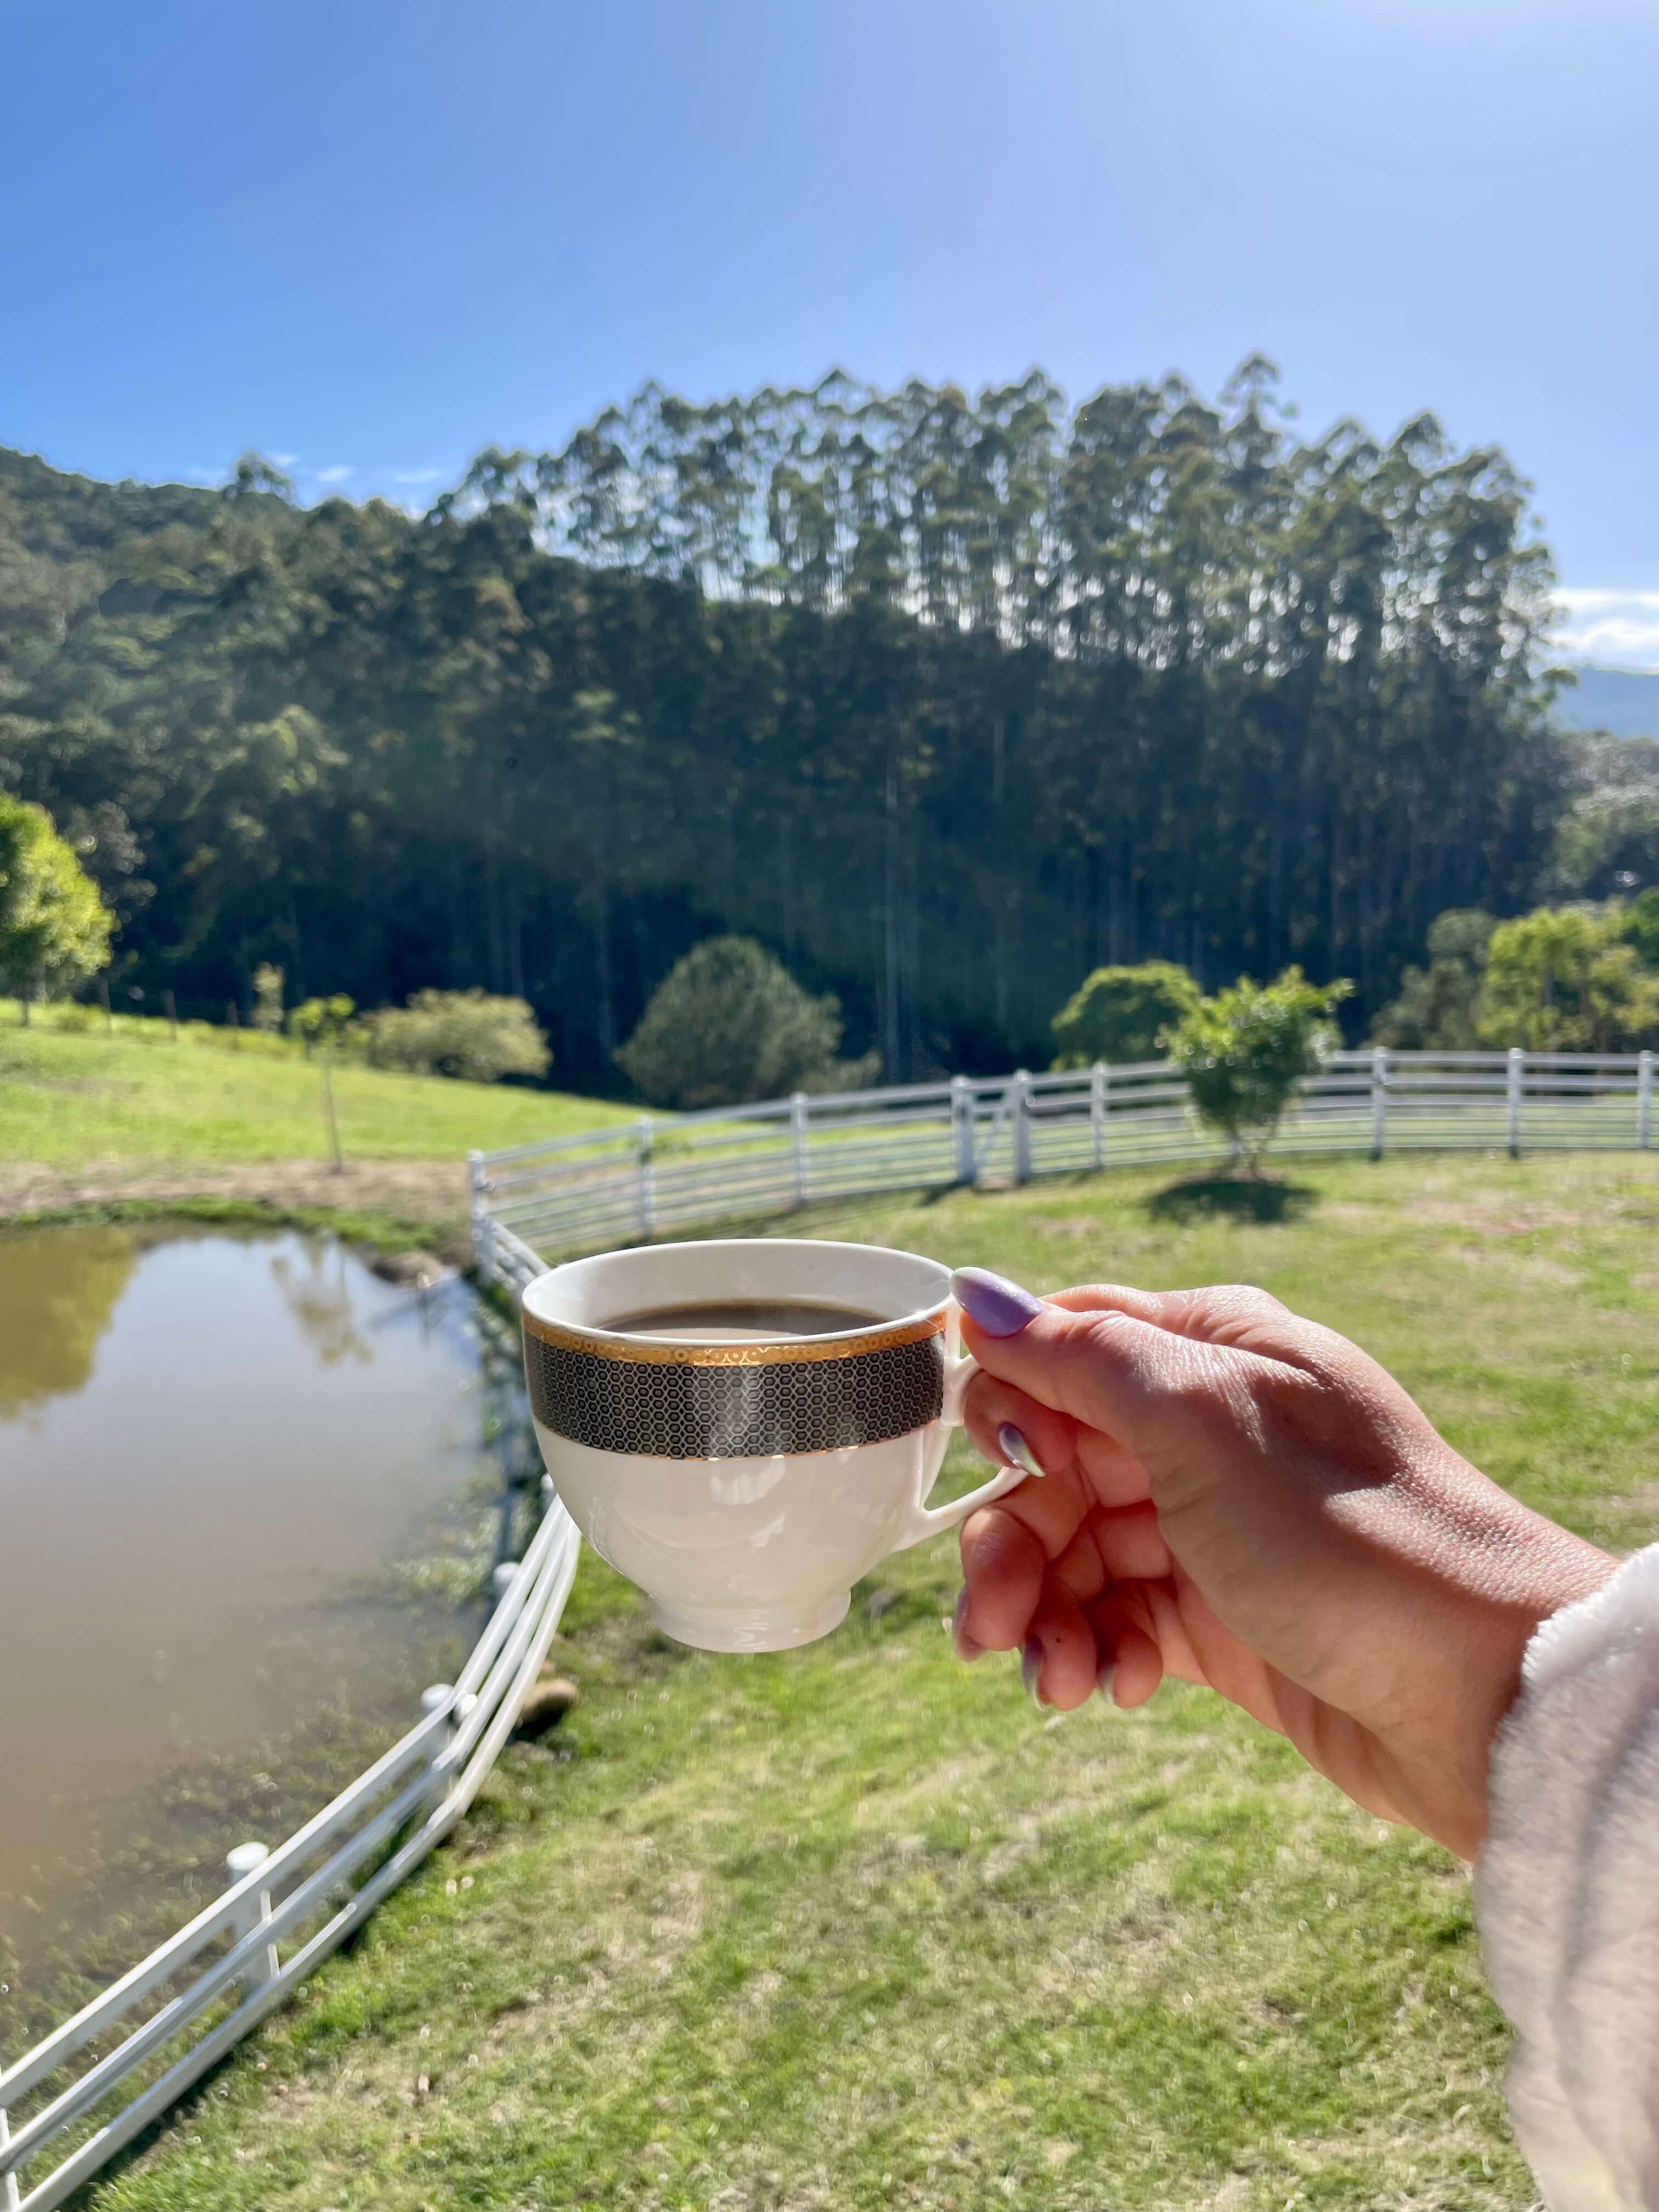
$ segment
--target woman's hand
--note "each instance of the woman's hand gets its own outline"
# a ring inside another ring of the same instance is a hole
[[[1523,1507],[1455,1452],[1386,1370],[1337,1334],[1297,1317],[1262,1291],[1235,1287],[1158,1294],[1110,1286],[1073,1289],[1044,1302],[976,1269],[957,1277],[968,1346],[982,1369],[966,1395],[967,1426],[988,1457],[1032,1460],[1045,1471],[965,1523],[957,1642],[963,1656],[1023,1646],[1027,1680],[1044,1703],[1072,1709],[1107,1680],[1120,1706],[1144,1703],[1166,1672],[1210,1686],[1290,1739],[1314,1765],[1368,1810],[1412,1825],[1471,1857],[1483,1837],[1491,1740],[1517,1690],[1522,1651],[1540,1620],[1599,1586],[1614,1570],[1613,1559]]]

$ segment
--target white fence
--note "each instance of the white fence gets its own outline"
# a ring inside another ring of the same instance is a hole
[[[273,1851],[248,1844],[229,1856],[233,1886],[179,1933],[0,2075],[0,2212],[49,2212],[156,2118],[299,1984],[447,1835],[466,1810],[511,1732],[557,1627],[578,1563],[579,1532],[545,1484],[544,1518],[521,1563],[497,1570],[500,1598],[458,1681],[424,1692],[422,1721],[327,1807]],[[58,2161],[42,2171],[39,2163],[53,2146]],[[114,2104],[89,2135],[86,2124]]]
[[[1035,1176],[1125,1166],[1219,1162],[1225,1151],[1193,1115],[1184,1079],[1164,1062],[890,1088],[784,1100],[670,1119],[645,1117],[536,1145],[470,1156],[475,1255],[483,1278],[521,1285],[556,1257],[838,1199],[905,1188],[1026,1182]],[[1650,1144],[1654,1055],[1373,1050],[1339,1053],[1304,1088],[1274,1141],[1277,1154],[1407,1149],[1645,1148]]]

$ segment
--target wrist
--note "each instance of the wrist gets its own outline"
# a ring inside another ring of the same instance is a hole
[[[1501,1589],[1487,1594],[1469,1628],[1465,1689],[1472,1729],[1463,1761],[1464,1785],[1442,1839],[1470,1860],[1477,1856],[1486,1832],[1492,1756],[1498,1732],[1520,1694],[1527,1651],[1543,1624],[1605,1586],[1621,1564],[1613,1555],[1530,1513],[1527,1559],[1511,1563],[1521,1571]]]

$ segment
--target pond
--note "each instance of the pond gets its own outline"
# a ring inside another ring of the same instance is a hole
[[[328,1759],[302,1758],[307,1728],[325,1711],[342,1758],[411,1723],[420,1686],[453,1672],[483,1618],[478,1589],[507,1547],[514,1496],[483,1440],[506,1403],[513,1418],[505,1451],[520,1454],[511,1343],[459,1280],[420,1292],[380,1281],[357,1253],[332,1239],[173,1224],[52,1228],[0,1237],[0,1956],[16,1954],[44,1911],[58,1944],[73,1928],[88,1868],[108,1869],[140,1826],[150,1840],[167,1822],[153,1792],[167,1776],[234,1773],[238,1757],[256,1754],[270,1817],[300,1818],[328,1795]],[[207,1869],[248,1809],[227,1802],[217,1836],[191,1784],[191,1856]],[[271,1776],[285,1755],[307,1769],[299,1784]]]

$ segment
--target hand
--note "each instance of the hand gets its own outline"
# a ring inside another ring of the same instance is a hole
[[[1474,1856],[1485,1831],[1489,1747],[1518,1686],[1522,1653],[1539,1621],[1604,1583],[1615,1561],[1522,1506],[1447,1445],[1404,1389],[1356,1346],[1252,1288],[1217,1288],[1157,1295],[1115,1286],[1073,1289],[1044,1303],[975,1269],[957,1276],[967,1344],[982,1369],[966,1395],[966,1425],[988,1457],[1031,1457],[1046,1472],[969,1518],[961,1534],[965,1587],[957,1619],[961,1652],[1024,1648],[1027,1680],[1042,1702],[1069,1710],[1106,1680],[1118,1705],[1143,1704],[1167,1672],[1211,1687],[1286,1738],[1355,1802]]]

